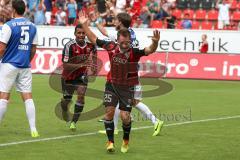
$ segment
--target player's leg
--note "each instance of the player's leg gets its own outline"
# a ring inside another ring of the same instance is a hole
[[[85,102],[85,95],[87,87],[86,85],[79,85],[77,88],[77,100],[74,106],[74,112],[70,127],[70,128],[73,127],[74,127],[74,126],[77,122],[78,121],[82,111],[83,111],[84,106]]]
[[[10,64],[6,63],[0,63],[0,122],[1,122],[4,116],[7,109],[8,101],[10,97],[10,92],[14,84],[18,73],[18,69],[16,68]]]
[[[28,69],[20,69],[16,82],[16,90],[20,92],[25,105],[26,110],[26,114],[28,119],[31,132],[31,136],[34,137],[32,138],[39,137],[39,135],[36,128],[36,115],[35,106],[34,102],[32,98],[32,74],[30,68],[26,68]]]
[[[143,117],[149,120],[151,120],[151,121],[154,126],[154,131],[153,136],[155,136],[159,134],[161,129],[163,125],[163,121],[161,121],[158,119],[156,117],[149,108],[148,106],[141,102],[142,98],[142,89],[141,85],[137,85],[135,86],[134,87],[134,97],[133,104],[138,111],[140,111]]]
[[[118,103],[115,110],[114,115],[113,122],[114,120],[114,133],[116,136],[119,132],[118,127],[117,129],[118,123],[118,122],[120,114],[119,103]],[[104,130],[99,130],[98,133],[102,134],[106,134],[106,131]]]
[[[121,105],[120,108],[120,113],[122,121],[123,136],[123,140],[121,148],[121,152],[124,153],[126,153],[128,151],[129,147],[129,138],[131,130],[131,118],[130,114],[131,110],[131,107],[124,107],[124,104],[119,104]]]
[[[105,129],[107,136],[108,140],[107,147],[107,151],[109,152],[113,152],[115,151],[114,144],[114,124],[113,119],[115,111],[115,108],[118,102],[118,98],[115,93],[113,87],[111,83],[106,83],[104,97],[104,104],[106,108],[105,107],[104,123]]]
[[[70,120],[70,110],[69,112],[71,101],[72,103],[72,99],[75,88],[75,87],[71,85],[73,84],[67,84],[63,78],[61,80],[62,90],[63,98],[61,100],[61,104],[62,114],[63,120],[66,120],[64,121],[69,122]]]

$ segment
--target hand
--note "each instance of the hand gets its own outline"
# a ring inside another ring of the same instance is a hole
[[[81,11],[78,13],[79,19],[79,23],[82,24],[87,24],[88,20],[88,19],[85,13]]]
[[[158,42],[160,39],[160,31],[158,30],[154,30],[153,33],[152,41],[158,43]]]

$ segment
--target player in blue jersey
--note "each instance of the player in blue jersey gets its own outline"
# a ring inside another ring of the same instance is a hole
[[[16,90],[20,92],[26,108],[26,112],[30,127],[32,137],[38,137],[39,135],[36,128],[35,121],[35,106],[32,97],[32,75],[30,67],[30,63],[36,51],[37,39],[37,30],[35,25],[31,22],[25,18],[23,16],[26,6],[23,0],[12,0],[13,14],[13,19],[4,24],[2,28],[2,32],[0,38],[0,57],[2,58],[2,62],[0,64],[0,121],[1,121],[7,109],[8,102],[10,97],[10,92],[13,86],[16,85]]]

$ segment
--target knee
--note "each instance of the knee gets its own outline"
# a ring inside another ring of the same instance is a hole
[[[114,116],[115,110],[115,108],[106,108],[105,119],[106,120],[112,120]]]
[[[133,101],[133,106],[135,106],[140,102],[142,101],[135,99]]]

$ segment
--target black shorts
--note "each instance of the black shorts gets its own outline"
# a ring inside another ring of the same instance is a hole
[[[116,107],[119,102],[119,109],[125,111],[131,112],[133,102],[134,94],[134,87],[125,86],[121,85],[115,85],[111,83],[107,82],[105,86],[104,100],[104,104],[106,108],[108,106],[112,106]]]
[[[73,80],[64,80],[63,78],[61,79],[62,85],[62,90],[63,96],[72,96],[76,90],[76,95],[85,95],[86,89],[87,89],[88,79],[83,75]]]

